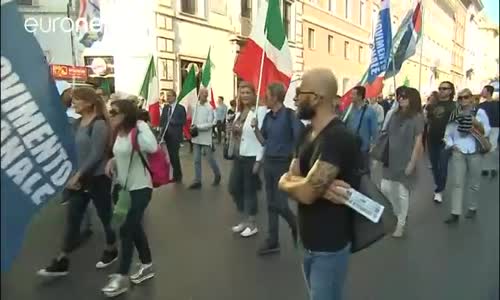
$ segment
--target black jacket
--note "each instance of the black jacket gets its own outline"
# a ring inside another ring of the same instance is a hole
[[[183,136],[183,127],[186,122],[186,111],[183,105],[178,104],[173,106],[172,105],[173,113],[171,111],[171,117],[166,134],[165,133],[164,139],[168,144],[173,142],[178,143],[182,142]],[[162,111],[161,119],[160,121],[160,125],[162,129],[162,134],[168,122],[169,117],[167,112],[169,105],[165,105]]]

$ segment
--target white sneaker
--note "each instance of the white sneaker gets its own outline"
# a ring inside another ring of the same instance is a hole
[[[244,229],[245,231],[246,225],[244,223],[240,223],[237,225],[232,227],[232,232],[235,233],[239,233],[243,231]]]
[[[124,276],[119,274],[112,274],[108,276],[110,278],[108,282],[104,288],[102,288],[102,292],[108,297],[115,297],[123,293],[127,292],[130,286],[130,282],[128,276]]]
[[[442,201],[442,194],[440,193],[435,193],[434,197],[434,201],[438,203],[442,203],[443,199]]]
[[[249,228],[251,227],[246,227],[244,231],[239,234],[243,237],[249,237],[256,234],[257,232],[258,234],[258,230],[257,227]]]
[[[401,238],[403,236],[404,232],[404,225],[397,224],[396,228],[392,236],[392,237],[397,238]]]
[[[130,275],[130,280],[135,284],[139,284],[146,280],[147,280],[155,276],[155,275],[152,264],[137,264],[138,266],[137,270],[134,274]]]

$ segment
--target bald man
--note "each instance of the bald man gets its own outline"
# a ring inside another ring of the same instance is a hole
[[[360,157],[361,153],[355,135],[348,130],[336,114],[332,104],[337,94],[337,81],[333,73],[328,69],[314,69],[305,73],[294,100],[296,104],[298,117],[311,122],[299,143],[288,172],[283,175],[279,183],[280,188],[298,203],[299,234],[305,250],[303,265],[304,275],[310,292],[311,300],[342,299],[342,291],[346,276],[350,251],[352,227],[351,210],[345,204],[346,194],[339,198],[339,184],[358,188],[360,179],[358,173]]]

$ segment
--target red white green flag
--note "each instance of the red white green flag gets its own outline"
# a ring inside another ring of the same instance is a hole
[[[206,88],[209,92],[210,99],[209,102],[213,109],[217,108],[216,107],[215,101],[211,84],[211,71],[213,67],[213,64],[210,58],[210,54],[211,50],[210,48],[209,50],[206,61],[203,68],[201,82],[202,87]]]
[[[281,82],[288,88],[292,76],[293,68],[291,55],[280,10],[279,0],[269,0],[267,1],[261,1],[257,16],[252,20],[254,25],[251,34],[244,47],[240,52],[236,60],[233,70],[240,78],[253,84],[256,89],[259,87],[259,79],[262,65],[262,70],[260,96],[264,95],[266,88],[270,83],[277,82]],[[262,60],[263,50],[265,55],[262,64]]]

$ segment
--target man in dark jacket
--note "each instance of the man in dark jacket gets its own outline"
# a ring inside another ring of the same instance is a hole
[[[183,127],[186,122],[186,112],[184,106],[178,104],[176,92],[172,90],[167,90],[167,102],[162,111],[160,123],[160,127],[162,128],[161,133],[167,146],[171,163],[173,170],[173,178],[175,182],[182,182],[182,172],[179,155],[180,145],[183,139]]]

